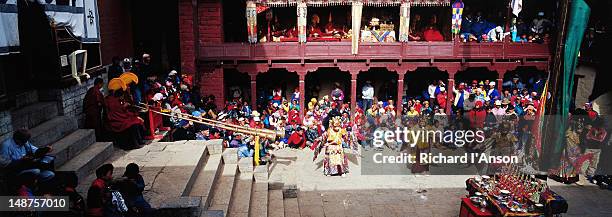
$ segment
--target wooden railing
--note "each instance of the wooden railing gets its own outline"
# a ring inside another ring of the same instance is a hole
[[[547,59],[551,56],[548,44],[526,43],[464,43],[442,42],[420,42],[398,43],[359,43],[359,54],[351,56],[351,42],[310,42],[303,44],[295,42],[278,42],[276,43],[262,43],[253,45],[246,43],[233,43],[205,44],[200,47],[201,60],[205,61],[228,60],[259,60],[264,61],[273,60],[324,60],[328,59],[345,60],[368,59],[521,59],[525,58],[532,59]]]

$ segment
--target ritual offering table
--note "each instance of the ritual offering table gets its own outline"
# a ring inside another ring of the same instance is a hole
[[[545,181],[536,179],[531,176],[517,172],[507,172],[505,173],[497,174],[490,176],[485,176],[473,178],[466,180],[466,189],[469,193],[468,202],[480,202],[475,205],[481,205],[481,207],[486,207],[494,216],[550,216],[567,212],[568,205],[565,199],[551,190],[547,185]],[[462,204],[461,213],[464,210],[463,205],[466,201],[462,199]],[[479,216],[477,212],[472,216]],[[466,204],[466,209],[471,208]]]
[[[471,198],[462,198],[461,206],[460,211],[459,217],[484,217],[493,216],[493,212],[492,214],[488,209],[480,209],[482,208],[476,206],[470,199]]]

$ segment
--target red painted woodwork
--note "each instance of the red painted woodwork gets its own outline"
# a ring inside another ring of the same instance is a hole
[[[340,59],[347,60],[368,59],[372,60],[379,59],[502,59],[548,59],[550,55],[549,46],[545,44],[527,43],[464,43],[442,42],[420,42],[398,43],[360,43],[359,54],[351,55],[351,44],[347,42],[308,42],[304,44],[293,42],[277,42],[275,43],[263,43],[252,45],[245,43],[206,43],[200,46],[201,54],[200,60],[206,61],[221,60],[299,60],[303,59],[312,60]]]

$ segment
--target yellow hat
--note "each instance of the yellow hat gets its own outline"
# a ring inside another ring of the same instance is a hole
[[[118,78],[113,78],[115,79],[111,79],[108,84],[108,89],[113,91],[121,89],[125,91],[127,88],[126,84],[125,83],[122,79]]]
[[[139,80],[138,81],[138,76],[131,72],[126,72],[122,74],[118,77],[127,85],[131,84],[133,81],[136,84],[138,84]]]

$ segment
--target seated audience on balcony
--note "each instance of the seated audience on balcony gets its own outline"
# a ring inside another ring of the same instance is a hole
[[[309,27],[308,28],[308,37],[318,37],[322,36],[323,32],[321,30],[320,23],[320,19],[318,15],[319,14],[314,14],[311,18],[311,22]]]
[[[0,154],[8,163],[3,170],[9,174],[18,175],[24,173],[31,173],[36,174],[36,177],[39,184],[44,184],[51,183],[56,174],[52,171],[54,167],[53,162],[55,158],[47,155],[53,149],[49,146],[40,148],[30,143],[31,133],[26,129],[19,129],[14,132],[12,138],[5,139],[0,148]]]
[[[423,36],[424,40],[429,42],[436,41],[444,41],[444,38],[440,31],[436,29],[432,26],[430,26],[426,28],[427,29],[423,32]]]
[[[544,17],[544,12],[539,12],[536,18],[533,19],[531,27],[531,33],[535,35],[543,35],[544,33],[548,33],[551,29],[552,25],[551,21]]]
[[[500,42],[504,39],[505,35],[501,26],[498,26],[490,30],[489,31],[487,34],[488,42]]]
[[[423,24],[422,20],[421,19],[421,15],[419,14],[415,14],[411,21],[409,28],[409,40],[412,41],[419,41],[423,40],[422,34]]]

